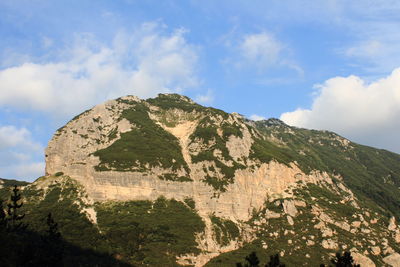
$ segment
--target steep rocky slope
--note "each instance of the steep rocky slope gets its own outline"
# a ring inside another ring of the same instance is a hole
[[[33,219],[38,214],[34,207],[57,209],[57,204],[70,200],[72,212],[92,235],[93,247],[115,254],[128,262],[158,266],[161,261],[168,265],[231,266],[253,250],[264,256],[278,252],[288,266],[315,265],[327,261],[336,250],[351,250],[356,260],[366,266],[381,265],[398,260],[400,249],[400,229],[396,222],[400,215],[400,155],[356,144],[331,132],[308,130],[291,127],[276,119],[257,122],[248,120],[238,114],[229,114],[217,109],[204,107],[183,96],[172,94],[144,100],[129,96],[109,101],[81,114],[57,131],[46,149],[46,175],[25,189],[28,201]],[[83,243],[72,229],[64,228],[64,234],[74,242]],[[144,238],[135,235],[139,230],[148,233]]]

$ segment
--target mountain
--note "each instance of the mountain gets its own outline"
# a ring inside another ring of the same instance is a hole
[[[339,250],[350,250],[355,260],[363,266],[400,266],[400,228],[396,222],[400,217],[400,155],[387,151],[356,144],[332,132],[303,129],[289,126],[277,119],[251,121],[236,113],[229,114],[221,110],[197,104],[187,97],[175,94],[161,94],[157,97],[145,100],[130,96],[108,101],[78,115],[55,133],[46,150],[46,175],[23,189],[26,219],[32,229],[43,232],[42,217],[51,210],[65,239],[75,245],[113,255],[116,259],[139,266],[143,265],[156,266],[233,266],[251,252],[256,251],[263,263],[272,254],[279,253],[283,262],[290,266],[317,266],[321,263],[329,263],[329,259]],[[5,195],[3,187],[0,196]]]

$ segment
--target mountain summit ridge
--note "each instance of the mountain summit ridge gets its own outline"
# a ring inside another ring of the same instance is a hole
[[[274,249],[289,263],[299,264],[299,258],[314,263],[321,259],[329,259],[330,253],[340,249],[351,249],[358,261],[370,266],[383,264],[385,258],[399,252],[400,228],[390,218],[400,218],[400,155],[356,144],[332,132],[311,130],[293,127],[275,118],[261,121],[252,121],[236,113],[227,113],[221,110],[197,104],[187,97],[176,94],[162,94],[144,101],[132,95],[108,101],[78,115],[57,131],[46,148],[46,177],[28,187],[46,191],[50,185],[67,184],[69,178],[79,184],[80,195],[85,197],[78,209],[105,234],[111,230],[106,227],[104,214],[112,214],[116,208],[123,212],[136,203],[159,203],[179,209],[198,225],[195,231],[190,233],[192,240],[188,249],[177,249],[167,257],[176,259],[176,264],[202,266],[219,266],[224,259],[228,267],[241,251]],[[387,242],[379,244],[384,238]]]

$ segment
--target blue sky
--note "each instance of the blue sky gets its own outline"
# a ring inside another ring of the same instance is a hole
[[[0,177],[33,180],[44,173],[44,149],[55,130],[82,111],[108,99],[130,94],[143,98],[152,97],[161,92],[176,92],[184,94],[205,105],[212,106],[231,112],[237,112],[254,119],[277,117],[289,124],[301,127],[332,130],[356,142],[390,150],[399,153],[400,107],[400,41],[400,1],[368,0],[350,1],[330,0],[244,1],[234,0],[170,1],[142,0],[100,1],[0,0]]]

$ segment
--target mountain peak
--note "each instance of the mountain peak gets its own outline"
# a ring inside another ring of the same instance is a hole
[[[168,99],[172,101],[182,101],[187,102],[192,104],[196,104],[193,100],[186,96],[175,93],[163,93],[165,94],[160,93],[155,99],[161,99],[166,100]]]
[[[192,219],[202,226],[197,234],[189,233],[200,249],[195,255],[192,249],[173,256],[182,263],[200,266],[222,251],[245,248],[244,244],[249,243],[262,249],[266,244],[277,251],[284,245],[286,256],[291,257],[295,266],[300,265],[301,251],[311,251],[325,256],[340,248],[347,247],[363,253],[365,247],[372,246],[366,241],[373,235],[375,244],[385,237],[390,245],[375,248],[370,252],[377,264],[381,266],[383,256],[378,256],[377,251],[400,251],[400,230],[387,231],[385,213],[400,217],[400,155],[358,145],[336,135],[320,131],[290,127],[277,118],[254,122],[236,114],[196,104],[190,98],[176,94],[160,94],[156,97],[143,100],[133,96],[127,96],[101,104],[83,113],[72,120],[53,136],[46,150],[46,173],[49,178],[61,173],[80,183],[90,201],[101,203],[122,202],[135,207],[137,201],[146,201],[148,208],[143,216],[153,216],[152,206],[175,206],[195,215]],[[304,241],[288,247],[289,235],[294,244],[298,240],[309,240],[306,245]],[[105,204],[100,207],[110,213],[115,212]],[[315,259],[310,256],[309,265],[316,265]],[[353,245],[353,239],[360,240],[360,245]],[[240,234],[249,238],[241,240]],[[98,221],[102,228],[101,217]]]

